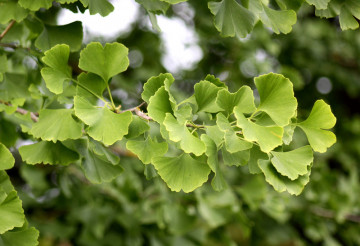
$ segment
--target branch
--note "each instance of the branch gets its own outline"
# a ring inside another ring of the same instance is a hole
[[[335,217],[335,212],[331,210],[326,209],[318,207],[313,207],[312,209],[311,207],[311,212],[316,215],[322,217],[332,219],[336,218]],[[357,215],[349,214],[345,216],[345,218],[348,222],[349,221],[357,223],[360,223],[360,215]]]
[[[30,113],[30,116],[33,121],[36,122],[38,121],[38,114],[33,112],[31,112],[22,108],[18,107],[17,106],[16,112],[21,113],[19,114],[25,115],[29,113]],[[6,102],[0,100],[0,103],[11,107],[12,105],[10,103]]]
[[[2,33],[0,35],[0,42],[9,31],[13,26],[15,24],[15,20],[12,20]]]

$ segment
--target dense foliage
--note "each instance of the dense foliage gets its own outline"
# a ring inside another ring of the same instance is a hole
[[[357,60],[360,50],[351,44],[360,42],[359,34],[352,31],[343,32],[338,29],[357,29],[360,15],[360,4],[355,0],[278,0],[274,1],[254,0],[209,2],[176,0],[136,0],[144,9],[126,35],[121,35],[115,40],[83,43],[83,24],[79,21],[60,26],[55,22],[58,12],[65,8],[75,12],[89,10],[90,14],[108,15],[115,8],[106,0],[45,0],[27,1],[0,0],[0,195],[0,245],[83,245],[302,245],[313,244],[336,245],[355,245],[360,243],[358,232],[359,214],[359,170],[355,162],[359,156],[360,120],[357,110],[360,74]],[[162,54],[157,15],[182,18],[195,27],[204,53],[202,60],[194,68],[171,74],[166,72],[160,61]],[[142,55],[142,62],[134,67],[129,52],[135,50]],[[338,119],[336,130],[339,142],[326,152],[336,141],[335,134],[330,130],[336,123],[335,113]],[[143,27],[149,17],[155,31]],[[182,14],[186,11],[195,13],[190,19]]]

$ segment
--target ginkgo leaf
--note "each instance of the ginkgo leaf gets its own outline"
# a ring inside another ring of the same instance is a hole
[[[208,81],[204,80],[197,83],[194,87],[194,94],[196,102],[198,107],[198,111],[202,111],[211,113],[215,113],[222,110],[221,109],[216,103],[217,92],[223,89]]]
[[[0,240],[3,244],[1,245],[12,246],[16,246],[20,245],[25,246],[36,246],[39,244],[38,239],[39,235],[39,231],[34,228],[35,227],[31,227],[29,228],[25,228],[17,229],[12,231],[8,231],[5,233],[0,235]]]
[[[209,166],[205,163],[198,161],[194,159],[188,154],[184,153],[177,157],[159,157],[153,158],[153,164],[158,172],[160,176],[166,183],[171,190],[179,192],[181,190],[187,193],[192,191],[199,187],[208,180],[208,176],[210,172]]]
[[[238,107],[235,107],[234,110],[235,116],[237,119],[237,126],[241,128],[244,136],[245,140],[250,141],[256,141],[259,145],[262,151],[268,153],[276,147],[282,144],[283,128],[276,126],[260,126],[248,119],[239,111]]]
[[[92,183],[96,183],[109,182],[120,175],[124,169],[118,164],[119,158],[115,159],[107,154],[99,154],[103,151],[100,152],[99,149],[94,149],[94,147],[90,144],[88,139],[77,139],[79,140],[69,141],[65,142],[65,145],[70,148],[77,151],[81,156],[81,166],[84,171],[86,178],[90,180]]]
[[[30,1],[26,0],[19,0],[18,2],[20,6],[23,6],[21,7],[34,11],[40,10],[38,9],[43,8],[47,9],[51,7],[52,5],[52,0],[34,0]]]
[[[162,86],[162,87],[158,89],[154,95],[150,98],[148,108],[147,106],[148,114],[151,118],[159,123],[161,123],[165,120],[166,113],[173,113],[173,109],[171,104],[169,100],[169,94],[167,90],[166,92],[165,86]]]
[[[90,98],[94,95],[98,98],[103,98],[103,93],[107,86],[106,82],[99,76],[95,74],[91,73],[82,73],[77,77],[79,86],[77,87],[78,91],[77,94],[86,97],[91,100]],[[79,93],[79,89],[81,92],[81,89],[85,89],[84,93]],[[92,95],[89,94],[91,93]]]
[[[13,156],[9,150],[1,143],[0,144],[0,170],[4,170],[9,169],[13,167],[15,163],[15,160]]]
[[[261,173],[261,171],[258,165],[259,160],[265,160],[269,159],[268,154],[265,153],[261,151],[259,147],[257,145],[253,145],[253,146],[250,150],[250,158],[248,162],[249,172],[252,174],[257,174]]]
[[[126,144],[126,148],[138,156],[141,161],[145,164],[147,164],[151,163],[152,158],[162,156],[167,152],[168,148],[168,144],[165,142],[158,143],[158,142],[152,140],[150,136],[147,139],[143,141],[129,140]]]
[[[154,14],[160,12],[164,14],[165,14],[170,5],[170,4],[167,3],[159,0],[136,0],[136,2],[137,2],[143,6],[148,12],[150,19],[150,21],[152,17],[154,17],[156,21],[156,15]],[[152,24],[154,29],[156,30],[154,27],[153,19]]]
[[[231,153],[233,153],[249,149],[254,145],[250,142],[244,140],[237,136],[236,133],[231,126],[227,119],[223,114],[219,113],[218,115],[217,113],[217,118],[216,122],[218,126],[221,130],[225,132],[224,137],[225,145],[227,150]]]
[[[358,28],[359,27],[359,23],[358,22],[352,14],[350,9],[345,5],[341,8],[339,17],[340,25],[341,29],[344,30],[352,29],[354,30]],[[360,18],[360,15],[359,16]]]
[[[244,38],[250,33],[254,26],[255,22],[255,16],[248,10],[242,6],[234,0],[223,0],[220,2],[209,2],[208,7],[214,16],[214,22],[215,26],[222,36],[226,37],[231,36],[236,36],[240,38]]]
[[[64,25],[59,25],[55,26],[51,25],[45,25],[41,33],[35,41],[35,46],[43,51],[49,50],[54,46],[58,44],[65,44],[69,45],[71,53],[77,51],[81,48],[83,37],[83,29],[81,21],[77,21]]]
[[[297,19],[296,12],[293,10],[274,10],[263,4],[263,11],[261,12],[259,16],[261,21],[267,26],[271,28],[276,34],[284,33],[285,34],[286,34],[292,31],[292,26],[296,23]]]
[[[326,130],[333,128],[336,122],[336,118],[331,111],[331,107],[322,100],[317,100],[314,105],[309,116],[306,120],[302,122],[297,124],[305,133],[312,148],[315,151],[322,153],[324,152],[336,142],[336,138],[335,134]]]
[[[264,75],[255,78],[255,84],[258,90],[260,97],[260,104],[257,109],[258,111],[262,111],[267,113],[278,126],[284,126],[289,124],[291,119],[295,114],[297,106],[297,101],[295,97],[294,98],[293,86],[290,80],[281,75],[272,73]]]
[[[63,141],[67,139],[76,139],[82,137],[82,125],[74,119],[72,115],[74,111],[73,109],[44,109],[39,112],[39,119],[32,127],[30,133],[36,138],[40,138],[43,140],[56,142],[57,141]]]
[[[208,81],[217,86],[217,87],[221,87],[225,89],[229,89],[228,88],[224,82],[223,82],[218,78],[211,74],[208,74],[205,78],[204,80]]]
[[[148,122],[137,116],[133,116],[133,119],[129,126],[129,130],[127,135],[124,136],[128,139],[135,138],[139,136],[144,133],[150,129]]]
[[[311,5],[313,5],[317,8],[315,9],[325,9],[329,6],[328,5],[331,0],[307,0],[305,1]]]
[[[70,66],[68,66],[68,61],[70,50],[68,45],[63,44],[57,45],[52,48],[44,53],[45,55],[42,60],[48,67],[41,68],[41,74],[44,79],[46,85],[49,90],[55,94],[59,94],[63,92],[64,82],[72,79]]]
[[[223,159],[225,165],[230,166],[243,166],[247,164],[250,158],[250,150],[246,150],[235,152],[229,152],[226,147],[223,146],[221,150],[222,155]]]
[[[7,194],[0,186],[0,219],[1,217],[0,224],[0,235],[7,231],[12,229],[15,227],[20,227],[24,224],[25,220],[25,217],[24,212],[22,208],[22,203],[17,194],[16,191],[12,191]]]
[[[28,164],[41,164],[39,163],[48,164],[56,164],[67,165],[79,159],[79,154],[67,148],[59,141],[55,143],[46,141],[42,141],[37,143],[29,145],[22,146],[18,149],[21,156],[23,161],[24,161]]]
[[[147,80],[143,87],[143,91],[141,95],[142,99],[146,102],[149,103],[149,99],[158,91],[158,89],[164,86],[167,92],[168,91],[169,92],[171,84],[175,81],[174,80],[173,76],[169,73],[164,73],[166,74],[161,74],[157,76],[154,76]]]
[[[99,42],[92,42],[85,47],[80,53],[79,66],[83,70],[94,73],[102,77],[106,83],[112,77],[126,70],[129,65],[128,53],[128,49],[123,44],[117,43],[107,43],[104,48]]]
[[[220,129],[218,125],[214,125],[212,126],[207,126],[206,129],[206,135],[210,137],[216,144],[219,147],[222,143],[224,139],[225,133],[225,132]]]
[[[124,135],[128,134],[128,129],[130,124],[132,120],[132,113],[129,111],[119,114],[112,112],[109,108],[105,107],[98,107],[91,104],[88,100],[84,98],[76,95],[74,101],[75,115],[89,126],[87,133],[94,139],[102,142],[107,145],[111,145],[117,141],[122,139]]]
[[[3,1],[1,2],[0,3],[0,24],[5,24],[12,20],[14,20],[18,22],[21,22],[27,16],[29,11],[28,10],[23,8],[15,1]]]
[[[97,141],[90,139],[89,143],[88,144],[89,147],[96,155],[105,157],[105,159],[115,165],[115,164],[119,164],[120,159],[119,156],[114,153],[108,148],[107,148],[101,143]]]
[[[89,9],[90,15],[94,15],[98,13],[102,16],[104,17],[110,14],[114,9],[114,7],[109,1],[105,0],[80,0],[84,7],[88,7]]]
[[[273,156],[271,159],[271,162],[277,171],[284,176],[287,176],[289,179],[294,180],[300,176],[305,175],[308,171],[308,167],[313,161],[313,154],[312,150],[310,146],[305,146],[291,151],[285,152],[278,152],[274,151],[270,152]]]
[[[294,195],[298,195],[301,193],[305,186],[309,181],[310,172],[304,175],[299,177],[295,180],[291,180],[288,178],[279,174],[276,170],[268,160],[260,160],[259,162],[259,166],[264,174],[265,175],[265,179],[269,184],[273,186],[276,191],[281,192],[287,191],[291,194]]]
[[[212,171],[216,174],[215,175],[212,180],[211,184],[214,190],[219,191],[224,190],[227,186],[227,184],[222,174],[219,163],[218,156],[218,149],[214,141],[208,136],[204,134],[202,135],[201,136],[201,140],[205,143],[206,147],[206,151],[205,153],[208,158],[207,162]]]
[[[191,134],[188,129],[185,122],[181,124],[181,123],[176,120],[170,113],[166,113],[166,116],[163,122],[166,128],[169,133],[169,139],[175,142],[180,142],[180,146],[182,150],[186,153],[192,153],[198,156],[202,155],[205,152],[206,148],[205,144],[198,138]]]
[[[8,194],[12,191],[14,190],[14,189],[13,185],[12,185],[9,177],[6,172],[7,171],[0,170],[0,184],[1,190],[2,188],[4,192]]]
[[[250,87],[246,86],[242,86],[238,91],[234,93],[230,93],[228,90],[224,89],[219,91],[217,95],[216,102],[216,104],[220,107],[225,110],[225,111],[228,115],[232,113],[235,106],[238,106],[242,113],[248,114],[253,112],[256,110],[254,102],[254,99],[253,92]]]

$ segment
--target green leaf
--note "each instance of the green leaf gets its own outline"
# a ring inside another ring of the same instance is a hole
[[[214,141],[208,136],[204,134],[200,136],[203,143],[204,142],[206,146],[206,151],[205,153],[208,158],[207,162],[212,171],[216,174],[215,175],[211,183],[212,186],[215,191],[219,191],[223,190],[227,188],[227,184],[223,176],[219,165],[218,154],[218,149]]]
[[[292,141],[293,136],[295,128],[296,128],[296,125],[294,124],[290,124],[284,127],[284,131],[283,140],[284,144],[289,145]]]
[[[120,159],[118,155],[115,154],[107,148],[101,143],[97,141],[90,139],[89,144],[89,148],[97,155],[102,156],[107,160],[113,164],[119,164]]]
[[[315,103],[309,116],[306,120],[302,122],[297,124],[305,133],[311,146],[313,150],[321,153],[326,152],[327,148],[331,147],[336,141],[336,137],[334,133],[326,130],[333,128],[336,122],[336,118],[331,111],[331,107],[322,100],[317,100]]]
[[[122,139],[124,135],[128,134],[128,129],[130,124],[132,120],[132,113],[129,111],[119,114],[112,112],[109,108],[105,107],[98,107],[91,104],[88,100],[84,98],[76,95],[74,101],[75,115],[89,126],[87,133],[94,139],[102,142],[107,145],[111,145],[117,141]]]
[[[39,231],[34,228],[35,227],[32,227],[28,228],[22,228],[18,230],[9,231],[1,235],[0,236],[0,245],[3,246],[20,246],[18,245],[25,246],[37,246],[38,244]]]
[[[178,192],[182,190],[186,193],[190,192],[201,186],[205,182],[207,181],[210,170],[209,166],[202,162],[198,161],[194,159],[188,154],[182,154],[177,157],[157,157],[153,159],[153,164],[158,172],[160,176],[167,184],[170,189]]]
[[[153,120],[154,120],[159,123],[161,123],[165,120],[166,113],[173,113],[173,109],[171,104],[170,102],[168,90],[167,92],[164,85],[162,87],[158,89],[154,95],[150,98],[148,108],[147,106],[148,114]]]
[[[261,126],[254,123],[248,119],[240,112],[238,107],[235,107],[234,110],[235,116],[237,119],[237,126],[242,128],[245,140],[250,141],[256,141],[259,145],[262,151],[268,153],[276,147],[282,144],[283,128],[275,126]]]
[[[266,160],[260,160],[259,162],[259,166],[264,174],[265,175],[265,179],[269,184],[273,186],[276,191],[281,192],[288,191],[290,194],[294,195],[298,195],[303,191],[304,187],[309,181],[310,172],[304,175],[293,181],[288,178],[281,175],[277,172],[275,168],[271,165],[270,161]]]
[[[252,143],[244,140],[237,136],[236,133],[231,126],[227,119],[223,114],[219,113],[218,115],[217,113],[217,118],[216,122],[218,127],[223,131],[225,132],[224,138],[226,149],[231,153],[233,153],[249,149],[254,145]]]
[[[170,5],[168,3],[160,1],[161,0],[136,0],[136,2],[138,2],[140,4],[148,11],[149,15],[152,14],[153,14],[156,19],[154,12],[155,13],[160,12],[163,14],[165,14]],[[151,20],[151,15],[150,18]],[[154,23],[153,26],[154,28]]]
[[[12,229],[15,227],[20,227],[24,224],[25,220],[24,212],[22,208],[22,203],[17,194],[16,191],[12,191],[7,194],[0,186],[0,219],[1,217],[0,224],[0,235],[7,231]]]
[[[292,31],[292,27],[296,22],[297,21],[296,12],[292,10],[274,10],[263,4],[263,12],[261,12],[259,16],[261,20],[265,25],[269,27],[277,34],[283,33],[286,34]]]
[[[149,104],[149,100],[158,90],[160,87],[165,86],[166,91],[170,92],[170,87],[174,80],[173,76],[169,73],[164,73],[166,74],[161,74],[157,76],[154,76],[147,80],[143,87],[143,91],[141,95],[142,99]]]
[[[88,139],[79,139],[74,141],[66,141],[66,146],[77,151],[81,156],[81,165],[87,179],[89,179],[92,183],[96,183],[109,182],[120,175],[124,169],[118,164],[119,158],[115,159],[102,151],[100,152],[99,149],[94,149],[94,145],[89,143]],[[99,154],[102,152],[104,154]]]
[[[266,184],[262,176],[260,175],[255,175],[255,176],[245,183],[240,187],[236,190],[241,194],[245,202],[249,206],[251,210],[257,210],[264,201],[268,192]]]
[[[181,2],[185,2],[189,0],[162,0],[160,1],[166,2],[170,4],[176,4]]]
[[[228,90],[224,89],[219,91],[217,95],[216,102],[216,104],[220,107],[225,110],[225,111],[228,115],[232,114],[234,106],[238,106],[242,113],[247,114],[253,113],[256,109],[255,107],[254,100],[253,92],[250,87],[246,86],[242,86],[238,91],[234,93],[230,93]]]
[[[29,145],[21,146],[19,149],[19,151],[23,161],[24,161],[28,164],[41,164],[39,163],[48,164],[56,164],[67,165],[79,159],[79,155],[75,152],[67,148],[60,142],[55,143],[46,141],[42,141],[37,143]]]
[[[28,9],[32,11],[36,11],[40,9],[41,8],[49,9],[52,5],[52,0],[34,0],[30,1],[26,0],[19,0],[18,2],[21,7]]]
[[[205,80],[198,82],[194,87],[194,94],[195,98],[198,108],[198,112],[201,111],[212,113],[215,113],[221,111],[221,108],[216,104],[216,100],[217,94],[222,88],[217,86],[210,82]]]
[[[81,48],[83,36],[82,22],[76,21],[65,25],[57,26],[45,25],[43,31],[38,37],[35,42],[35,46],[43,51],[49,50],[54,46],[58,44],[65,44],[69,45],[71,53],[77,51]]]
[[[252,146],[254,147],[250,149],[250,158],[248,162],[249,172],[252,174],[257,174],[261,173],[261,171],[258,165],[259,160],[266,160],[269,158],[267,154],[261,151],[259,147],[255,145]]]
[[[78,90],[77,94],[85,97],[91,100],[94,94],[97,98],[103,98],[103,93],[104,91],[107,87],[107,83],[99,76],[95,74],[91,73],[82,73],[77,77],[78,81],[78,85],[77,90]],[[84,91],[81,90],[83,89]],[[91,96],[89,95],[92,94]]]
[[[342,6],[339,17],[340,25],[341,29],[344,30],[352,29],[354,30],[358,28],[359,27],[359,23],[358,22],[353,16],[350,9],[345,5],[343,6]]]
[[[175,142],[180,142],[180,146],[182,150],[186,153],[192,153],[198,156],[202,155],[205,152],[206,148],[205,144],[198,138],[191,134],[188,129],[186,125],[186,122],[182,123],[178,122],[170,113],[166,113],[166,116],[163,123],[169,133],[169,139]]]
[[[327,9],[328,5],[331,0],[306,0],[307,3],[311,5],[313,5],[317,8],[315,9]]]
[[[79,66],[83,70],[94,73],[102,77],[106,83],[112,77],[126,70],[129,65],[128,53],[128,49],[123,45],[119,43],[107,43],[104,48],[99,42],[92,42],[85,47],[80,53]]]
[[[274,156],[271,158],[271,162],[277,171],[284,176],[286,176],[292,180],[296,179],[300,176],[305,175],[308,171],[308,167],[313,161],[313,154],[312,150],[310,146],[306,146],[287,152],[277,152],[273,151],[270,153]]]
[[[247,164],[250,158],[250,150],[245,150],[231,153],[223,146],[221,150],[223,159],[225,165],[230,166],[243,166]]]
[[[73,115],[74,109],[44,109],[39,112],[39,118],[38,122],[34,124],[30,132],[35,138],[40,138],[43,140],[56,142],[57,141],[63,141],[67,139],[79,139],[82,135],[82,125],[78,122],[74,120]]]
[[[239,4],[234,0],[223,0],[220,2],[209,2],[208,7],[214,16],[214,22],[215,26],[222,36],[226,37],[230,36],[232,37],[236,35],[237,37],[242,38],[246,37],[252,30],[254,26],[255,22],[255,16],[248,10]]]
[[[90,15],[94,15],[98,13],[102,16],[104,17],[110,14],[114,9],[113,5],[109,2],[106,0],[80,0],[84,7],[88,7],[89,9]]]
[[[124,136],[128,139],[135,138],[148,131],[150,128],[149,124],[141,118],[137,116],[133,116],[133,119],[129,126],[129,130],[127,135]]]
[[[210,137],[216,144],[218,147],[223,143],[224,135],[225,137],[225,132],[220,129],[218,125],[213,125],[215,126],[207,126],[206,129],[206,135]]]
[[[28,14],[28,10],[25,9],[16,3],[18,2],[13,0],[14,1],[1,1],[0,4],[0,24],[7,24],[9,21],[14,20],[18,22],[21,22]]]
[[[302,5],[305,0],[276,0],[276,2],[279,6],[280,8],[284,10],[285,9],[294,9],[292,10],[298,11],[299,9]]]
[[[152,158],[162,156],[167,152],[168,148],[168,144],[165,142],[158,143],[158,142],[152,140],[149,136],[145,141],[141,141],[129,140],[126,144],[126,148],[138,156],[141,161],[145,164],[149,164],[151,162]]]
[[[13,156],[9,150],[1,143],[0,144],[0,170],[4,170],[9,169],[13,167],[15,163],[15,160]]]
[[[3,189],[4,192],[8,194],[12,191],[14,190],[14,189],[13,185],[12,185],[8,175],[7,175],[6,171],[0,171],[0,188]]]
[[[270,73],[270,74],[260,76],[255,79],[255,84],[258,90],[260,97],[260,104],[257,109],[257,111],[262,111],[267,113],[278,126],[284,126],[289,124],[292,117],[295,116],[297,105],[297,101],[295,97],[294,98],[293,86],[290,80],[281,75],[277,74]]]

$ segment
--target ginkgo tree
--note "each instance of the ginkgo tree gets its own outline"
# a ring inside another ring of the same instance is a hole
[[[293,195],[299,195],[310,180],[311,168],[314,163],[314,152],[325,153],[337,140],[331,131],[337,121],[329,105],[323,100],[314,100],[313,108],[307,118],[298,117],[298,102],[294,95],[293,83],[288,77],[275,73],[269,73],[254,78],[254,88],[245,85],[232,92],[225,83],[213,75],[208,75],[193,86],[193,94],[180,100],[175,93],[176,81],[171,73],[163,73],[149,78],[144,84],[138,106],[127,108],[113,100],[112,82],[113,78],[126,71],[129,65],[128,48],[119,42],[107,43],[91,42],[82,48],[82,22],[74,22],[60,27],[43,23],[34,13],[57,5],[86,9],[92,14],[107,15],[114,9],[110,2],[89,0],[50,1],[46,0],[28,1],[0,1],[0,24],[5,25],[0,40],[5,41],[14,25],[21,25],[27,32],[20,43],[0,43],[0,111],[20,129],[21,137],[32,142],[17,148],[24,165],[49,164],[62,168],[78,166],[88,181],[95,184],[113,181],[125,171],[119,157],[114,149],[119,144],[138,157],[148,172],[157,173],[172,191],[189,193],[194,191],[208,181],[211,172],[211,185],[215,191],[224,191],[229,185],[223,171],[227,167],[246,168],[256,181],[260,176],[278,192],[286,191]],[[290,1],[278,0],[274,3],[261,0],[247,1],[221,0],[207,3],[209,11],[213,16],[214,25],[223,37],[234,36],[242,39],[251,33],[256,23],[261,22],[275,33],[289,33],[296,22],[296,11],[306,2],[298,0]],[[38,231],[29,225],[25,217],[21,202],[7,172],[14,166],[15,160],[11,152],[15,144],[0,143],[0,245],[37,245]],[[343,29],[353,29],[359,27],[356,18],[360,18],[360,7],[357,1],[313,1],[307,0],[308,4],[315,5],[317,16],[329,18],[339,16],[340,24]],[[26,50],[38,63],[36,72],[39,79],[34,82],[16,74],[17,57],[13,53],[20,49]],[[156,0],[135,0],[146,9],[155,30],[159,28],[156,21],[156,14],[165,14],[169,6],[186,1]],[[302,130],[307,139],[306,145],[293,147],[292,143],[295,130]],[[70,64],[70,56],[79,51],[77,73]]]

